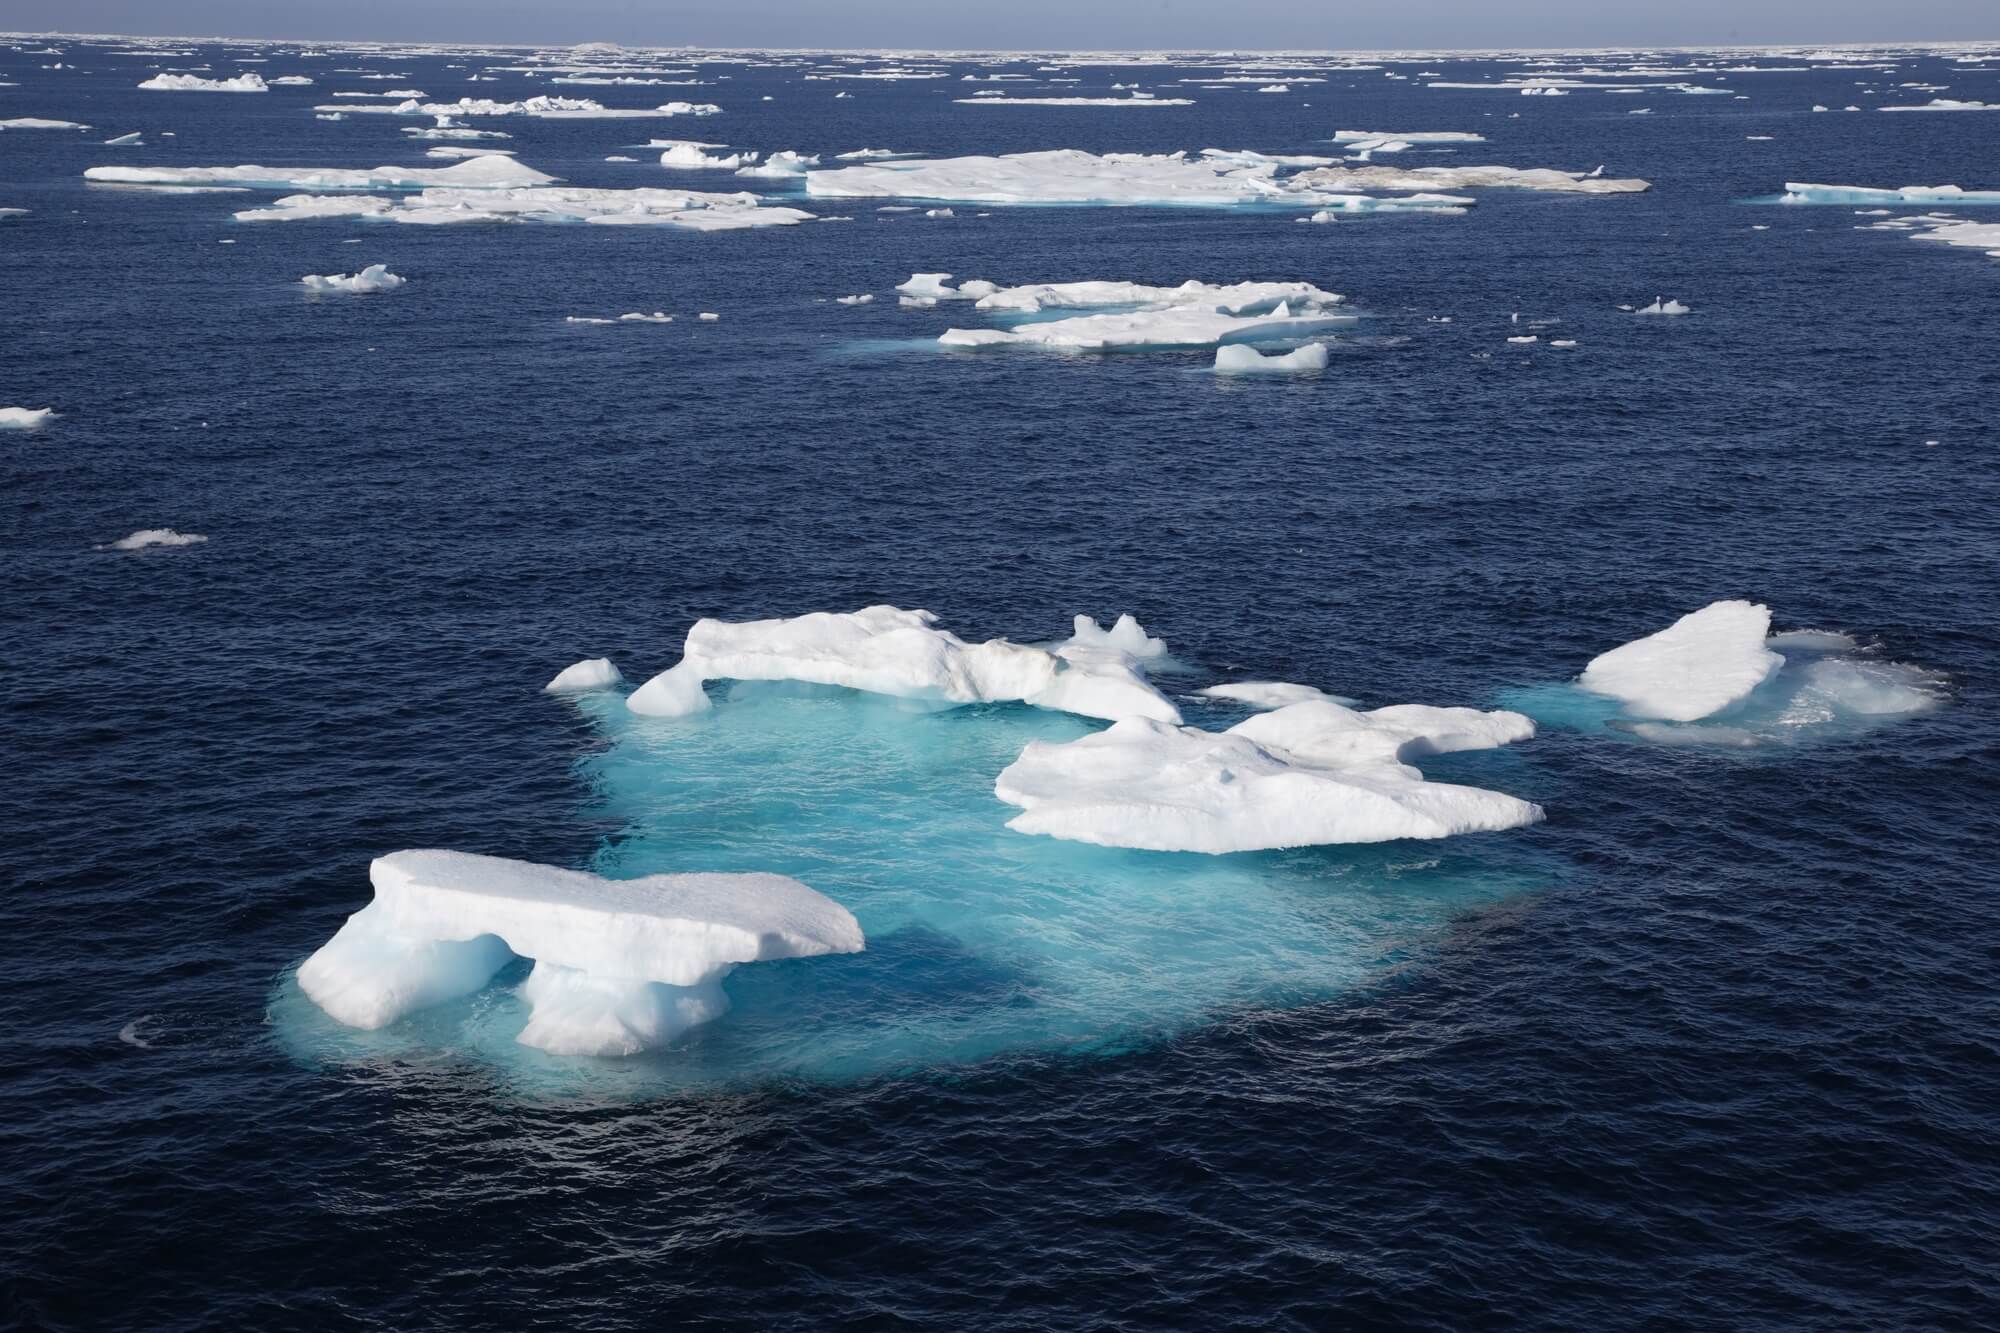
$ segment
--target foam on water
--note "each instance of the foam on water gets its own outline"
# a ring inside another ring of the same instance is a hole
[[[729,1011],[648,1052],[617,1062],[553,1058],[518,1041],[530,1017],[519,964],[484,987],[369,1033],[338,1026],[284,979],[272,1009],[287,1040],[309,1058],[337,1061],[450,1060],[470,1050],[532,1088],[616,1087],[634,1092],[777,1078],[848,1079],[915,1067],[964,1064],[1015,1051],[1107,1053],[1133,1048],[1242,1009],[1305,1005],[1377,979],[1462,912],[1535,887],[1544,874],[1531,840],[1488,838],[1411,853],[1404,844],[1211,856],[1139,852],[1023,836],[1004,827],[1013,810],[993,797],[993,778],[1032,741],[1068,742],[1096,729],[1081,719],[1017,705],[980,705],[940,712],[821,685],[736,683],[712,712],[689,720],[640,717],[608,691],[551,702],[587,714],[606,742],[579,762],[579,775],[623,832],[590,866],[617,879],[664,871],[773,872],[796,877],[853,911],[868,939],[866,953],[739,967],[722,985]],[[1483,754],[1425,761],[1428,772],[1471,780],[1519,761]],[[1241,719],[1241,706],[1220,702],[1205,726]]]

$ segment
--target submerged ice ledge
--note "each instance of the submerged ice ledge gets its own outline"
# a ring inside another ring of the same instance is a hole
[[[298,969],[303,992],[338,1022],[355,1028],[379,1029],[411,1012],[480,990],[516,955],[536,960],[523,994],[533,1010],[519,1041],[559,1055],[627,1055],[659,1045],[729,1007],[720,982],[739,963],[859,952],[865,947],[861,928],[847,909],[791,878],[772,874],[679,874],[622,880],[495,857],[436,850],[394,852],[371,863],[374,897]]]

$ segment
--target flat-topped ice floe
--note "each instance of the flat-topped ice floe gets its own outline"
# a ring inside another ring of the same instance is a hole
[[[85,169],[84,178],[107,183],[159,185],[230,185],[317,190],[363,190],[440,188],[497,190],[550,184],[559,179],[536,170],[505,154],[481,154],[445,167],[382,166],[371,168],[273,167],[250,165],[219,167],[172,167],[98,166]]]
[[[1885,112],[1972,112],[1991,111],[2000,112],[2000,102],[1990,103],[1974,100],[1964,100],[1935,98],[1925,104],[1881,106],[1876,109]]]
[[[976,95],[972,97],[952,99],[958,104],[992,106],[1137,108],[1144,107],[1184,107],[1196,104],[1192,99],[1172,98],[1160,98],[1149,94],[1135,93],[1122,97],[1018,97],[1003,95]]]
[[[629,1055],[653,1047],[728,1009],[721,981],[736,964],[861,952],[863,932],[849,911],[794,879],[774,874],[671,874],[621,880],[507,859],[449,851],[416,850],[379,857],[369,867],[375,896],[298,969],[300,989],[332,1017],[347,1026],[376,1030],[413,1011],[482,989],[516,955],[536,960],[522,993],[532,1010],[520,1042],[562,1055]]]
[[[1326,369],[1329,359],[1328,349],[1324,344],[1312,343],[1289,352],[1265,355],[1246,345],[1228,345],[1217,348],[1213,368],[1215,373],[1223,375],[1291,375],[1314,373]]]
[[[1115,282],[1086,282],[997,289],[977,300],[975,309],[1005,315],[1069,308],[1098,311],[1062,319],[1025,321],[993,329],[948,329],[938,340],[946,347],[1036,346],[1071,351],[1221,347],[1230,344],[1279,341],[1355,324],[1359,317],[1337,308],[1344,298],[1306,284],[1259,283],[1214,285],[1191,281],[1174,288]]]
[[[1342,129],[1335,132],[1331,141],[1338,143],[1349,143],[1369,141],[1399,141],[1409,143],[1482,143],[1486,141],[1484,135],[1474,132],[1443,131],[1389,132],[1376,132]]]
[[[1513,188],[1560,193],[1613,194],[1642,192],[1651,188],[1649,181],[1635,178],[1611,178],[1596,174],[1544,168],[1519,168],[1495,165],[1411,167],[1372,165],[1335,165],[1310,169],[1288,179],[1285,184],[1292,189],[1303,191],[1401,190],[1424,191],[1499,188]]]
[[[1925,206],[1948,205],[2000,205],[2000,191],[1965,190],[1956,185],[1913,186],[1890,188],[1787,182],[1779,202],[1790,205],[1910,205]]]
[[[378,293],[393,290],[406,284],[407,279],[388,271],[386,265],[377,263],[366,267],[354,274],[304,276],[299,280],[310,292],[363,294]]]
[[[91,128],[89,125],[65,120],[29,117],[8,119],[0,119],[0,131],[9,130],[62,130],[66,129],[85,130]]]
[[[935,614],[876,605],[853,613],[813,613],[796,617],[735,623],[703,618],[688,631],[680,663],[643,684],[626,701],[632,712],[652,716],[689,716],[711,708],[703,683],[710,680],[793,681],[842,687],[945,707],[981,703],[1017,702],[1109,720],[1133,715],[1178,722],[1179,710],[1144,679],[1142,659],[1105,634],[1145,637],[1136,625],[1107,632],[1079,616],[1077,636],[1051,650],[998,639],[971,644],[935,626]]]
[[[1717,602],[1680,618],[1670,627],[1595,657],[1577,680],[1583,690],[1622,701],[1627,712],[1636,717],[1685,722],[1709,717],[1742,702],[1784,664],[1784,657],[1766,647],[1772,615],[1768,607],[1742,600]]]
[[[227,93],[262,93],[268,91],[268,86],[260,75],[254,72],[246,73],[226,79],[208,79],[193,75],[161,73],[136,85],[141,89],[155,91],[208,92]]]
[[[298,221],[340,217],[376,222],[416,225],[451,225],[518,222],[673,227],[704,232],[793,225],[813,220],[813,214],[794,208],[767,205],[753,192],[715,193],[652,188],[612,189],[544,187],[515,189],[425,189],[421,193],[390,198],[364,195],[297,195],[281,197],[267,207],[236,212],[235,219],[244,222]]]
[[[1983,250],[1991,257],[2000,258],[2000,222],[1976,222],[1947,215],[1924,214],[1919,216],[1894,218],[1869,225],[1868,229],[1900,231],[1914,239]]]
[[[649,108],[607,107],[595,100],[543,95],[512,102],[466,97],[454,102],[427,102],[412,98],[393,105],[341,104],[317,106],[315,111],[406,116],[459,117],[519,116],[528,118],[562,120],[666,118],[687,115],[699,117],[720,114],[721,106],[676,101]]]
[[[562,670],[544,686],[544,693],[576,693],[613,688],[623,682],[623,675],[609,658],[597,658],[579,661]]]
[[[1500,792],[1428,781],[1409,761],[1426,755],[1495,747],[1533,736],[1534,724],[1522,714],[1407,705],[1360,712],[1322,698],[1287,704],[1218,733],[1141,718],[1125,719],[1105,731],[1065,743],[1033,742],[997,777],[995,795],[1024,811],[1008,823],[1018,831],[1108,846],[1212,854],[1326,844],[1433,838],[1523,826],[1543,819],[1541,807]]]
[[[0,429],[38,429],[54,418],[56,414],[52,408],[29,409],[23,406],[0,407]]]

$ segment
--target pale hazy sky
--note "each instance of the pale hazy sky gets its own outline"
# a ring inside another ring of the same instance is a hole
[[[1163,47],[1318,48],[1453,47],[1955,40],[2000,38],[2000,0],[1548,0],[7,0],[0,23],[18,30],[44,30],[511,43],[568,43],[599,39],[637,45],[866,47],[1137,48]]]

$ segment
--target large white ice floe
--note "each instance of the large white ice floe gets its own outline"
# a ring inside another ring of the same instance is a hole
[[[1179,710],[1144,679],[1141,657],[1124,644],[1100,636],[1145,637],[1135,624],[1106,632],[1080,618],[1078,635],[1052,650],[997,639],[971,644],[935,626],[936,616],[927,611],[875,606],[849,613],[819,613],[749,622],[697,621],[687,634],[681,662],[647,681],[626,700],[631,711],[650,716],[688,716],[711,708],[703,683],[711,680],[792,681],[842,687],[942,706],[1012,701],[1109,720],[1133,715],[1178,722]]]
[[[1498,188],[1516,188],[1549,192],[1596,194],[1638,193],[1650,189],[1650,182],[1636,178],[1612,178],[1590,173],[1544,168],[1518,168],[1498,165],[1410,167],[1368,164],[1324,166],[1304,171],[1284,182],[1291,189],[1301,191],[1403,190],[1422,191]]]
[[[809,172],[804,179],[808,195],[826,198],[913,198],[946,202],[1014,205],[1069,204],[1235,207],[1245,205],[1387,207],[1401,202],[1307,188],[1300,177],[1278,178],[1286,160],[1255,154],[1100,154],[1064,149],[989,156],[899,160]]]
[[[92,127],[85,124],[65,120],[33,117],[23,117],[10,119],[0,119],[0,130],[61,130],[65,129],[86,130]]]
[[[532,1010],[520,1042],[562,1055],[629,1055],[656,1046],[727,1009],[720,983],[734,965],[862,951],[863,931],[848,910],[792,878],[773,874],[668,874],[625,880],[494,857],[440,850],[413,850],[377,858],[369,868],[375,896],[298,969],[300,988],[335,1020],[354,1028],[379,1029],[410,1012],[482,989],[516,955],[536,961],[522,994]]]
[[[268,91],[268,86],[260,75],[253,71],[225,79],[208,79],[194,75],[161,73],[136,85],[141,89],[156,91],[239,93],[262,93]]]
[[[1577,682],[1586,691],[1619,700],[1634,717],[1686,722],[1709,717],[1742,702],[1784,664],[1785,658],[1767,647],[1771,618],[1769,607],[1741,600],[1717,602],[1686,615],[1666,629],[1597,656],[1587,666]]]
[[[997,798],[1023,809],[1008,824],[1017,831],[1109,846],[1212,854],[1325,844],[1441,837],[1524,826],[1544,818],[1540,806],[1491,790],[1428,781],[1410,761],[1426,755],[1495,747],[1533,736],[1535,724],[1518,713],[1406,705],[1361,712],[1320,697],[1265,711],[1221,733],[1130,717],[1099,733],[1064,743],[1033,742],[997,777]]]
[[[389,291],[405,285],[407,279],[388,271],[386,265],[380,263],[367,266],[354,274],[324,275],[306,275],[299,280],[311,293],[335,293],[368,294]]]
[[[0,429],[38,429],[54,418],[55,414],[53,408],[34,409],[16,406],[0,407]]]
[[[85,179],[109,183],[163,185],[229,185],[316,190],[363,190],[437,188],[497,190],[549,184],[558,180],[503,154],[483,154],[443,167],[384,166],[363,168],[233,166],[227,167],[174,167],[98,166],[85,169]]]
[[[659,164],[670,169],[705,170],[737,169],[754,162],[759,155],[755,152],[710,155],[705,149],[715,146],[686,141],[669,145],[660,155]]]
[[[1304,283],[1205,284],[1192,280],[1175,288],[1122,282],[1058,283],[992,290],[974,304],[977,310],[1006,316],[1068,308],[1086,312],[1062,319],[1037,319],[989,329],[949,328],[938,340],[946,347],[1036,346],[1069,351],[1163,348],[1208,348],[1240,343],[1281,341],[1353,324],[1359,317],[1339,308],[1345,298]]]
[[[497,222],[583,223],[597,225],[654,225],[708,231],[791,225],[811,220],[814,215],[798,209],[765,205],[757,195],[746,192],[724,194],[654,188],[608,189],[551,187],[504,190],[431,189],[402,197],[301,195],[278,198],[269,207],[236,212],[238,222],[294,221],[333,217],[352,217],[368,221],[421,225],[452,225]]]
[[[575,693],[613,688],[623,682],[623,675],[608,657],[581,660],[562,670],[543,687],[545,693]]]
[[[1779,202],[1790,205],[2000,205],[2000,191],[1966,190],[1956,185],[1908,186],[1893,188],[1876,188],[1860,186],[1787,182]]]
[[[1213,368],[1215,373],[1223,375],[1295,375],[1325,371],[1329,361],[1328,349],[1323,343],[1312,343],[1284,353],[1262,354],[1252,347],[1239,344],[1217,347]]]
[[[1886,112],[1974,112],[1987,111],[2000,112],[2000,102],[1989,103],[1973,100],[1935,98],[1924,104],[1896,105],[1883,106],[1876,109]]]

